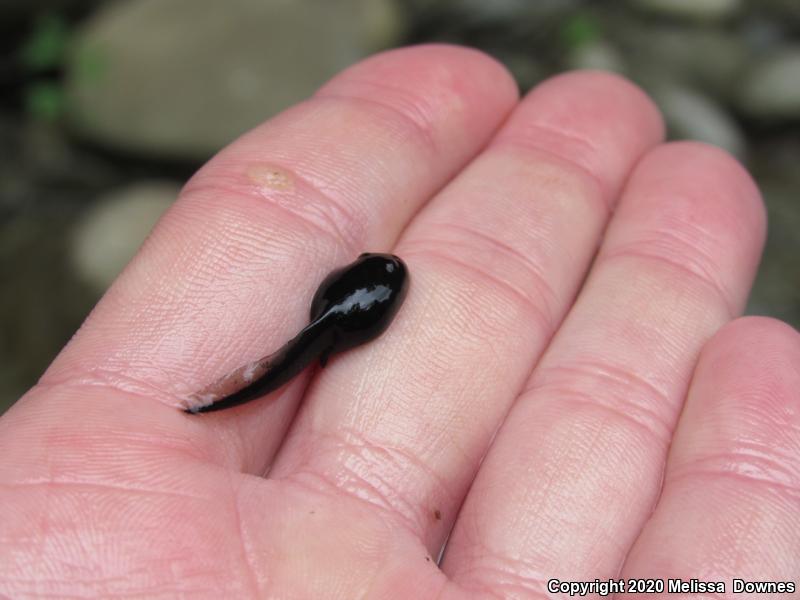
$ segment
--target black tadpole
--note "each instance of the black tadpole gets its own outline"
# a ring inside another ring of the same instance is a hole
[[[318,358],[323,368],[331,355],[375,339],[387,329],[402,304],[408,290],[409,276],[404,262],[395,255],[366,253],[359,256],[353,263],[332,272],[323,280],[313,298],[310,311],[310,324],[274,353],[239,368],[191,396],[191,404],[185,411],[191,413],[209,412],[236,406],[261,397],[281,387]]]

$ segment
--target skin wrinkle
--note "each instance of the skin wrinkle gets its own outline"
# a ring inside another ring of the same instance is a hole
[[[698,466],[709,464],[717,469],[726,471],[737,470],[742,467],[751,472],[755,471],[763,474],[766,478],[791,485],[795,482],[800,483],[800,463],[793,468],[784,467],[783,464],[791,464],[793,457],[792,452],[785,452],[767,442],[752,442],[744,443],[739,441],[734,448],[727,449],[716,453],[706,453],[701,456],[686,460],[672,466],[671,476],[678,476],[685,470],[689,470]]]
[[[756,487],[761,487],[782,494],[792,503],[796,503],[800,498],[800,488],[797,484],[778,481],[769,477],[757,475],[739,470],[703,468],[694,467],[677,474],[670,474],[667,479],[668,484],[687,479],[698,478],[705,481],[712,479],[730,479]]]
[[[71,583],[88,589],[85,594],[66,594],[58,592],[48,593],[37,590],[44,584],[60,584],[64,582],[56,579],[51,580],[43,579],[29,580],[17,579],[8,583],[20,582],[24,587],[20,591],[26,593],[25,598],[51,598],[58,600],[96,598],[98,593],[102,593],[105,598],[110,583],[129,580],[129,575],[119,577],[106,577],[89,580],[75,581]],[[117,590],[113,591],[113,598],[141,598],[156,599],[160,598],[173,599],[178,595],[185,598],[188,591],[192,598],[198,598],[197,594],[205,590],[193,587],[189,590],[179,585],[174,587],[159,585],[158,590],[153,590],[148,588],[127,592]],[[219,587],[212,589],[208,587],[209,597],[216,598],[220,592]],[[26,589],[26,586],[32,584],[31,589]],[[0,596],[5,599],[10,597]]]
[[[478,514],[474,514],[465,528],[464,533],[465,541],[461,543],[469,548],[469,555],[473,558],[469,560],[462,560],[460,570],[466,569],[471,572],[470,566],[476,557],[481,557],[486,554],[498,557],[505,556],[492,550],[485,540],[487,531]],[[563,473],[564,468],[549,468],[540,487],[527,486],[518,502],[519,506],[539,506],[546,500],[544,490],[552,489],[556,478]],[[536,521],[536,529],[549,529],[548,537],[555,535],[556,531],[561,528],[559,524]],[[528,552],[531,561],[545,561],[549,558],[537,548],[531,548]],[[488,486],[484,485],[477,487],[473,484],[472,491],[480,495],[485,495],[488,490]],[[526,539],[534,539],[535,536],[530,527],[521,527]],[[518,521],[523,521],[535,519],[533,515],[529,518],[520,513],[516,517]],[[451,574],[454,580],[458,580],[457,572]],[[529,477],[527,473],[520,473],[521,478]],[[519,540],[523,546],[525,540]],[[463,518],[460,523],[464,523]]]
[[[441,325],[438,332],[431,332],[432,341],[444,334],[462,337],[462,348],[453,348],[441,343],[442,348],[450,351],[450,355],[442,355],[423,361],[429,364],[436,360],[440,375],[446,376],[454,362],[468,357],[464,350],[486,352],[485,357],[497,355],[497,348],[519,344],[519,340],[509,334],[504,340],[491,339],[497,324],[501,319],[519,322],[530,316],[533,322],[538,313],[533,312],[532,305],[509,290],[505,293],[491,284],[491,280],[487,282],[463,276],[463,272],[479,275],[487,270],[481,267],[475,270],[455,259],[451,260],[449,255],[441,256],[424,252],[424,260],[434,263],[428,267],[439,271],[443,278],[447,276],[446,290],[436,287],[433,292],[441,296],[446,293],[452,294],[444,300],[453,303],[455,308]],[[461,381],[458,390],[467,391],[468,381]],[[437,268],[439,260],[450,267],[450,270]],[[444,320],[438,316],[439,323]],[[437,386],[433,391],[439,391]],[[487,351],[488,346],[493,350]],[[421,251],[418,256],[423,256]]]
[[[190,248],[182,246],[178,249],[179,258],[166,265],[170,271],[190,268],[197,269],[197,245],[202,253],[202,265],[198,273],[164,286],[170,296],[159,296],[165,301],[152,303],[157,308],[171,308],[171,300],[189,298],[203,304],[214,301],[224,290],[230,296],[228,289],[221,289],[217,281],[219,272],[244,278],[249,274],[246,269],[251,268],[247,263],[242,264],[242,258],[249,258],[252,265],[262,265],[265,258],[281,257],[296,247],[300,247],[302,238],[308,238],[306,224],[289,213],[281,219],[281,237],[269,236],[260,228],[254,226],[253,217],[268,213],[267,207],[263,202],[253,203],[251,194],[230,192],[224,206],[217,201],[218,195],[209,188],[208,193],[194,192],[183,202],[196,205],[194,212],[180,211],[171,222],[171,228],[179,235],[183,235],[186,230],[193,227],[199,230],[198,241]],[[305,240],[304,245],[314,252],[308,258],[309,262],[318,257],[326,257],[332,253],[329,242],[317,250],[317,236]],[[151,293],[162,293],[156,285]],[[173,314],[169,312],[168,317],[174,318]],[[236,271],[229,273],[235,265]]]
[[[278,478],[273,478],[269,480],[283,484],[318,495],[334,497],[338,500],[345,499],[371,511],[376,511],[382,514],[385,519],[392,522],[402,529],[408,532],[414,539],[418,539],[417,524],[403,517],[398,518],[401,514],[387,509],[386,505],[376,503],[369,499],[353,493],[344,488],[340,488],[336,482],[328,479],[320,473],[309,470],[294,472],[289,475]]]
[[[522,290],[506,279],[500,277],[489,270],[472,262],[468,262],[456,257],[451,248],[443,248],[432,243],[429,247],[426,242],[416,241],[411,245],[406,246],[402,254],[410,259],[415,256],[423,258],[427,261],[436,261],[449,265],[449,267],[468,274],[467,280],[476,279],[480,281],[485,281],[488,285],[480,286],[493,292],[500,291],[515,304],[519,304],[524,307],[524,312],[531,316],[529,320],[538,324],[543,336],[548,336],[554,325],[552,320],[543,307],[539,306],[536,298],[532,298],[528,292]]]
[[[258,162],[273,163],[296,174],[312,188],[319,190],[322,195],[336,199],[340,205],[345,203],[358,207],[363,211],[369,211],[370,197],[365,195],[370,188],[390,188],[387,193],[399,185],[396,173],[398,166],[410,168],[411,164],[382,163],[379,156],[366,157],[354,152],[350,146],[338,145],[334,154],[322,154],[317,133],[290,121],[288,117],[297,112],[308,112],[312,121],[320,121],[320,127],[329,122],[325,117],[329,113],[337,113],[337,122],[357,124],[366,139],[380,141],[381,145],[405,146],[412,144],[416,149],[400,156],[410,162],[412,157],[423,156],[431,157],[431,150],[426,142],[416,137],[416,125],[376,100],[382,108],[364,99],[351,102],[344,96],[320,96],[306,101],[279,115],[270,128],[276,136],[290,136],[300,152],[288,153],[282,147],[270,144],[254,154]],[[206,167],[194,178],[215,179],[221,175],[230,181],[230,172],[234,173],[233,179],[237,184],[243,181],[238,159],[226,150],[217,160],[219,164],[213,171]],[[355,174],[368,177],[369,185],[357,185]],[[420,161],[417,170],[431,163]],[[254,156],[247,156],[246,160],[253,162]]]
[[[435,484],[437,490],[429,492],[429,505],[438,504],[433,498],[442,497],[441,504],[452,504],[448,483],[417,457],[401,448],[388,446],[385,442],[375,443],[369,441],[356,429],[351,428],[340,431],[330,432],[310,431],[304,434],[306,438],[315,440],[315,457],[306,456],[304,460],[292,467],[292,476],[283,476],[281,480],[310,475],[319,478],[332,488],[339,488],[350,496],[360,499],[391,514],[399,515],[416,535],[422,538],[430,520],[428,515],[417,502],[404,499],[402,492],[391,488],[383,478],[377,483],[365,479],[363,474],[369,472],[371,463],[381,464],[385,470],[386,461],[394,465],[394,472],[406,473],[409,466]],[[325,463],[325,456],[340,455],[351,457],[329,462],[342,471],[321,473],[315,462]],[[339,480],[342,476],[355,483],[356,489],[362,487],[366,494],[360,494]],[[304,444],[301,437],[295,441],[301,448]],[[373,455],[379,456],[381,460],[376,460]]]
[[[465,106],[463,100],[463,85],[456,71],[439,68],[430,72],[431,78],[425,83],[429,94],[423,103],[406,88],[392,83],[393,78],[382,76],[368,79],[357,76],[351,76],[345,81],[336,81],[321,88],[316,95],[323,96],[331,94],[331,89],[337,87],[348,96],[363,98],[388,97],[393,100],[393,108],[415,122],[424,130],[432,130],[431,124],[438,118],[451,118],[455,114],[463,113]],[[516,84],[504,66],[490,57],[483,55],[479,57],[483,62],[488,58],[495,67],[499,67],[507,76],[493,82],[507,88],[507,92],[511,97],[518,98],[518,90]],[[435,93],[435,102],[431,101]],[[446,107],[446,112],[440,109]]]
[[[535,145],[529,146],[536,149],[542,149],[538,144],[546,148],[555,147],[566,147],[570,150],[556,155],[563,159],[571,162],[575,161],[575,157],[595,157],[603,153],[596,141],[584,135],[574,133],[565,128],[552,123],[540,122],[528,122],[524,128],[524,135],[519,132],[516,132],[520,139],[533,140]],[[592,171],[582,162],[578,160],[576,164],[588,172]],[[568,159],[565,155],[570,155]],[[576,146],[579,150],[575,151]]]
[[[175,407],[180,405],[180,395],[166,390],[141,378],[132,377],[124,374],[121,370],[101,367],[97,367],[85,372],[76,371],[72,374],[62,372],[55,376],[39,382],[33,390],[42,390],[80,388],[84,386],[102,388],[118,391],[129,395],[139,397],[150,403],[155,397],[167,406]],[[171,398],[175,402],[170,402]]]
[[[179,398],[182,390],[178,390],[174,393],[167,393],[161,386],[155,387],[148,380],[158,380],[157,373],[163,373],[165,379],[167,371],[163,365],[158,365],[155,373],[152,369],[150,361],[136,364],[122,354],[118,359],[112,355],[104,361],[107,367],[93,367],[98,372],[106,373],[117,371],[113,367],[118,361],[126,364],[128,372],[144,374],[134,379],[129,377],[128,381],[141,381],[144,385],[159,392],[153,396],[162,401],[168,398]],[[51,380],[67,382],[69,377],[76,377],[76,373],[80,373],[83,365],[79,363],[73,366],[67,363],[67,367],[54,374],[50,371],[45,375],[44,382]],[[132,393],[146,390],[134,390],[126,386],[117,388],[122,391]],[[218,351],[208,355],[218,360],[220,355],[224,357],[227,353]],[[178,385],[181,380],[176,381],[174,377],[168,378],[171,384]],[[113,382],[99,381],[100,385],[113,384]],[[90,383],[93,378],[90,373],[87,378]],[[182,379],[187,382],[191,378],[187,376]],[[209,370],[199,365],[201,371]],[[191,384],[183,383],[184,389]],[[152,356],[149,352],[146,356]]]
[[[158,389],[151,385],[144,383],[147,380],[141,379],[135,380],[129,377],[128,381],[142,381],[142,387],[149,385],[151,390],[155,390],[159,393],[152,395],[170,406],[182,406],[185,400],[184,396],[186,388],[192,385],[183,383],[183,389],[172,392],[168,392],[163,389]],[[91,374],[82,379],[77,379],[75,383],[95,383],[102,386],[108,386],[132,393],[141,393],[145,390],[137,390],[131,389],[127,386],[118,386],[116,381],[95,381]],[[220,356],[225,357],[225,352],[209,353],[209,357],[213,356],[216,360],[214,365],[208,366],[198,365],[198,371],[207,372],[213,372],[220,369],[220,366],[216,363]],[[114,372],[110,369],[96,369],[97,372]],[[60,379],[68,381],[62,373]],[[259,355],[263,354],[263,351],[258,351]]]
[[[11,483],[0,482],[0,488],[18,489],[22,489],[41,486],[52,489],[56,489],[61,487],[74,488],[78,488],[90,490],[96,488],[100,490],[122,491],[127,493],[150,494],[164,496],[171,496],[191,500],[207,500],[205,496],[194,495],[173,490],[157,489],[149,489],[138,486],[130,486],[119,484],[115,484],[108,482],[68,480],[43,480],[33,481],[23,481]]]
[[[232,513],[239,539],[242,559],[244,563],[246,576],[252,591],[252,599],[264,597],[260,592],[259,579],[256,572],[256,566],[251,557],[246,538],[239,503],[239,494],[234,482],[234,472],[229,472],[228,476]]]
[[[337,100],[360,104],[362,107],[369,106],[376,108],[387,114],[391,114],[405,124],[413,134],[407,138],[423,140],[427,156],[435,157],[442,150],[436,140],[432,128],[432,123],[424,116],[424,112],[412,107],[400,108],[383,100],[378,100],[365,96],[343,95],[323,90],[314,97],[323,100]]]
[[[234,196],[250,201],[268,201],[264,206],[265,212],[274,211],[281,213],[307,231],[329,238],[338,251],[353,254],[363,245],[365,219],[358,220],[351,212],[338,205],[317,187],[294,172],[293,177],[302,183],[303,199],[314,198],[313,204],[304,203],[297,207],[293,203],[279,201],[260,189],[236,182],[209,181],[206,177],[202,186],[196,185],[186,192],[185,199],[194,195],[230,197]],[[319,216],[319,220],[312,217],[313,213]],[[238,243],[240,234],[236,229]],[[309,212],[309,206],[313,206],[313,210]],[[279,168],[289,171],[285,166]],[[303,239],[310,236],[298,236]]]
[[[153,448],[157,442],[158,447],[165,449],[172,453],[179,453],[189,459],[228,468],[233,467],[238,463],[216,460],[217,455],[211,448],[205,447],[200,443],[196,443],[194,439],[190,438],[187,445],[182,438],[173,438],[178,443],[167,443],[162,434],[156,439],[147,439],[148,448]],[[37,384],[29,393],[41,391],[57,391],[79,390],[84,387],[108,390],[111,393],[120,393],[140,399],[146,398],[146,402],[152,402],[153,398],[145,394],[139,395],[139,393],[116,387],[112,384],[101,382],[81,382],[74,380],[71,381],[41,384]],[[173,405],[167,405],[169,410],[175,409]],[[121,442],[118,438],[115,443]],[[52,450],[57,451],[58,447]]]
[[[500,590],[520,592],[520,598],[549,598],[546,585],[547,579],[541,575],[534,566],[520,557],[510,557],[494,553],[487,550],[481,554],[481,560],[477,562],[473,561],[467,573],[453,572],[452,577],[468,589],[479,591],[491,598],[508,598],[507,593],[497,594]]]
[[[568,409],[582,406],[589,409],[593,412],[606,413],[619,425],[626,423],[645,436],[638,436],[657,443],[659,447],[663,449],[665,456],[672,436],[666,438],[659,429],[647,424],[647,421],[627,414],[622,407],[615,407],[606,403],[598,403],[597,398],[586,393],[573,390],[573,391],[558,393],[558,403]]]
[[[438,242],[441,247],[447,247],[452,245],[453,239],[448,240],[447,232],[452,231],[457,244],[463,244],[473,248],[485,247],[487,254],[499,255],[499,261],[508,261],[518,265],[525,275],[520,279],[530,283],[530,288],[536,292],[524,293],[520,289],[519,293],[531,298],[535,298],[541,302],[540,312],[545,321],[550,323],[554,322],[558,297],[554,289],[547,281],[540,265],[533,261],[524,253],[500,239],[489,235],[481,231],[476,227],[455,223],[441,223],[431,224],[431,226],[443,242],[428,239],[426,243],[436,246]],[[481,255],[480,250],[476,254]]]
[[[676,420],[666,412],[675,405],[668,392],[658,387],[644,376],[631,371],[625,367],[612,365],[609,361],[588,358],[567,363],[542,365],[523,394],[561,402],[565,395],[571,403],[578,402],[594,407],[604,407],[622,419],[643,428],[650,438],[657,441],[660,446],[668,447],[671,439]],[[594,388],[604,389],[606,393],[596,397],[586,390]]]
[[[648,251],[644,246],[636,245],[623,246],[601,254],[598,259],[598,263],[605,262],[612,262],[617,260],[632,259],[652,262],[684,275],[685,284],[691,281],[699,283],[704,288],[711,291],[719,300],[719,304],[725,310],[724,322],[728,322],[737,316],[740,311],[731,298],[731,294],[714,279],[707,277],[705,273],[697,271],[693,268],[663,253]]]
[[[548,162],[554,163],[568,171],[572,176],[576,175],[582,179],[585,185],[597,192],[586,194],[587,198],[598,197],[604,216],[612,213],[613,203],[605,189],[605,185],[599,175],[593,172],[586,167],[547,147],[540,147],[526,138],[511,136],[493,141],[490,148],[511,148],[514,152],[528,155],[533,163],[541,161],[544,156]]]
[[[719,275],[721,265],[719,259],[714,257],[725,254],[724,243],[719,239],[720,235],[710,224],[704,227],[689,207],[686,214],[659,216],[654,224],[642,224],[641,229],[629,244],[658,249],[660,254],[678,257],[699,274],[713,281],[721,288],[726,289],[725,285]],[[669,196],[668,201],[676,205],[682,204],[695,205],[699,203],[688,194],[684,197]],[[642,205],[662,205],[667,199],[660,203],[654,199],[640,199]]]
[[[576,478],[585,473],[591,473],[597,462],[597,452],[603,452],[616,460],[619,469],[625,469],[629,470],[639,468],[645,454],[644,449],[634,449],[627,451],[620,451],[619,444],[609,441],[607,432],[612,429],[618,437],[625,437],[624,433],[620,435],[613,423],[606,420],[599,423],[591,421],[588,427],[582,421],[576,432],[576,444],[582,452],[573,463],[571,471]],[[627,546],[620,536],[615,536],[611,528],[602,523],[595,523],[592,531],[603,534],[603,540],[607,547],[623,548]],[[607,484],[605,492],[608,497],[621,499],[624,495],[623,491],[611,481]],[[558,483],[553,476],[553,486]],[[591,435],[588,438],[584,435],[587,431]],[[579,527],[581,523],[570,523]]]

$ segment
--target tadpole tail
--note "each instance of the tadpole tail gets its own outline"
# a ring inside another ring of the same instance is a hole
[[[183,410],[192,414],[216,411],[240,405],[268,394],[278,389],[293,378],[330,348],[332,342],[330,328],[325,327],[320,318],[310,324],[275,352],[251,363],[245,365],[226,375],[190,397],[189,406]]]

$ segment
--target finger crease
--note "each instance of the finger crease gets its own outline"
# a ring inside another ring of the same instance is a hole
[[[421,140],[428,151],[435,155],[438,151],[438,144],[434,137],[432,123],[425,113],[419,106],[418,102],[398,96],[399,89],[385,84],[359,82],[359,85],[364,85],[377,91],[387,91],[391,93],[392,97],[402,101],[403,109],[391,103],[378,100],[365,94],[354,93],[351,89],[348,93],[339,93],[323,90],[313,97],[316,99],[340,101],[358,103],[378,109],[385,113],[390,113],[415,135],[417,139]]]
[[[725,287],[714,277],[710,275],[703,269],[693,267],[663,254],[651,251],[641,247],[628,246],[613,250],[601,255],[600,260],[605,261],[610,261],[618,259],[631,258],[654,262],[668,267],[686,276],[690,280],[698,282],[704,287],[712,291],[719,301],[720,306],[724,309],[727,320],[733,319],[740,312],[735,309],[731,295]]]

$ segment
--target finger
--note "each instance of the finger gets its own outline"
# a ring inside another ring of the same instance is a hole
[[[691,142],[661,145],[642,159],[629,181],[595,263],[581,294],[507,417],[471,489],[448,545],[443,569],[469,589],[506,589],[521,594],[547,594],[546,579],[554,576],[584,580],[613,578],[657,497],[663,461],[697,353],[705,340],[743,306],[757,263],[763,238],[764,218],[758,192],[743,168],[721,151]]]
[[[51,419],[71,421],[77,404],[113,419],[119,403],[138,403],[140,411],[162,411],[179,432],[190,431],[196,448],[249,470],[261,470],[291,417],[304,381],[300,378],[273,402],[261,402],[209,418],[172,418],[180,399],[246,362],[276,349],[305,325],[313,288],[331,268],[351,261],[360,251],[389,249],[409,217],[481,147],[517,99],[511,77],[498,64],[479,52],[445,45],[395,50],[364,61],[330,81],[317,95],[245,135],[211,161],[190,182],[139,253],[24,404],[39,403],[56,396],[41,392],[50,386],[69,387],[75,394],[58,394],[62,404],[46,407]]]
[[[725,593],[714,597],[742,597],[733,590],[733,578],[749,581],[793,582],[797,587],[800,570],[800,369],[800,335],[788,325],[769,319],[752,317],[737,320],[720,331],[703,349],[669,454],[662,493],[655,511],[628,556],[623,572],[626,577],[647,576],[725,583]],[[790,590],[770,591],[777,596]]]
[[[446,534],[492,436],[540,352],[570,304],[594,252],[615,192],[638,156],[662,134],[658,112],[640,90],[616,76],[599,73],[575,73],[554,78],[534,90],[515,111],[494,142],[416,218],[395,250],[407,260],[412,279],[409,296],[393,327],[375,344],[339,357],[316,381],[277,458],[271,477],[333,491],[368,501],[368,507],[419,536],[435,555]]]

